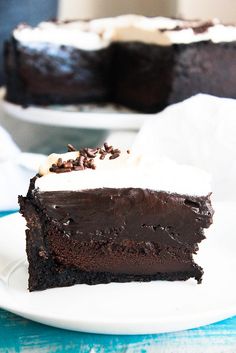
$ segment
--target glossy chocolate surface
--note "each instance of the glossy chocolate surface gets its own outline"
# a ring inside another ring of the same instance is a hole
[[[100,240],[105,241],[111,238],[119,243],[124,240],[129,239],[137,241],[152,241],[172,246],[183,246],[190,247],[204,239],[203,228],[208,228],[212,221],[212,210],[209,196],[205,197],[190,197],[183,195],[171,194],[164,192],[158,192],[145,189],[137,189],[129,188],[119,189],[104,188],[82,191],[71,191],[40,192],[36,190],[33,195],[35,204],[40,208],[44,208],[49,218],[54,220],[67,235],[71,240],[80,241]]]
[[[79,191],[73,191],[41,192],[34,188],[34,178],[26,198],[20,197],[21,211],[26,219],[28,227],[27,234],[27,250],[30,276],[29,285],[30,290],[39,289],[62,285],[70,285],[72,276],[74,283],[85,283],[92,284],[119,281],[163,279],[173,280],[194,277],[200,282],[202,274],[202,269],[194,263],[192,256],[198,249],[198,243],[204,238],[203,229],[209,227],[212,221],[213,212],[210,201],[210,196],[196,197],[133,188],[115,189],[107,188]],[[52,279],[48,279],[44,285],[42,281],[42,274],[46,271],[53,272]]]

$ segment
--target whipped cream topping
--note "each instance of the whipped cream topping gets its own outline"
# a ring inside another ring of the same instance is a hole
[[[88,169],[63,173],[58,173],[50,172],[50,168],[60,157],[64,161],[78,157],[78,152],[70,152],[63,154],[54,154],[50,155],[44,164],[40,167],[39,172],[41,176],[36,181],[35,187],[42,192],[49,191],[79,191],[100,188],[138,188],[182,194],[186,195],[203,196],[209,194],[211,190],[210,178],[209,174],[202,170],[197,168],[185,165],[179,165],[172,161],[165,158],[156,160],[154,156],[144,156],[133,153],[128,154],[126,150],[121,152],[119,157],[112,160],[107,157],[102,161],[98,155],[93,159],[96,166],[96,170]]]
[[[193,28],[201,25],[202,21],[186,21],[160,17],[156,17],[150,18],[137,15],[123,15],[112,18],[104,18],[88,21],[74,21],[65,23],[43,22],[34,28],[26,25],[21,25],[16,28],[13,33],[14,37],[23,44],[34,47],[38,43],[52,43],[60,45],[66,45],[86,50],[97,50],[106,47],[111,43],[117,41],[122,42],[133,41],[137,41],[150,44],[156,44],[166,46],[173,44],[186,44],[196,42],[209,40],[215,43],[222,42],[236,41],[236,26],[225,26],[219,23],[217,19],[212,20],[212,25],[203,31],[197,32]]]

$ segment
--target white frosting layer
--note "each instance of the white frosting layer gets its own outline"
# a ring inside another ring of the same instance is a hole
[[[128,154],[123,150],[121,154],[117,159],[111,160],[107,156],[103,161],[97,157],[95,158],[96,170],[88,169],[81,171],[74,171],[60,174],[49,172],[49,167],[61,157],[63,161],[73,158],[77,158],[78,152],[70,152],[65,154],[59,155],[54,154],[49,156],[45,164],[41,166],[39,172],[42,176],[36,180],[36,187],[41,191],[79,191],[88,189],[105,188],[135,188],[150,189],[156,191],[164,191],[174,193],[199,196],[204,196],[211,192],[210,178],[209,174],[202,170],[197,168],[185,165],[179,165],[169,159],[157,160],[152,156],[144,157],[136,156],[132,154]]]
[[[170,30],[189,22],[160,17],[148,18],[143,16],[133,15],[124,15],[119,17],[98,19],[89,21],[76,21],[65,23],[42,22],[37,27],[33,28],[22,25],[15,29],[13,33],[14,37],[19,41],[30,46],[34,46],[38,43],[53,43],[63,45],[67,45],[86,50],[93,50],[100,49],[107,46],[114,41],[136,41],[161,45],[168,45],[181,43],[185,44],[207,40],[217,43],[220,42],[236,41],[236,26],[225,26],[220,24],[218,20],[214,20],[214,26],[209,27],[204,33],[195,33],[193,29],[189,28],[178,30]],[[198,22],[194,21],[188,23],[196,26]]]

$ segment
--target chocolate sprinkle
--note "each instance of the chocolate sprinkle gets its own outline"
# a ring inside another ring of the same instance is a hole
[[[115,159],[119,157],[119,153],[116,153],[112,154],[109,158],[110,160]]]
[[[119,157],[121,152],[118,148],[114,149],[113,146],[109,146],[105,141],[103,148],[84,148],[78,151],[79,156],[75,159],[71,159],[64,161],[60,158],[56,161],[58,162],[53,164],[50,168],[50,172],[58,173],[62,173],[74,171],[78,171],[86,169],[96,169],[96,166],[94,162],[94,158],[99,154],[99,159],[103,161],[108,154],[109,156],[109,160],[115,159]],[[68,152],[76,152],[76,149],[72,144],[67,144]]]
[[[59,158],[57,162],[57,166],[60,167],[61,167],[63,163],[62,158]]]
[[[67,146],[68,152],[72,152],[76,151],[76,149],[72,144],[68,144]]]

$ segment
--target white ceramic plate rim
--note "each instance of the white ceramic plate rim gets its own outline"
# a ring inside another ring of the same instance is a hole
[[[37,311],[36,313],[27,309],[21,310],[10,305],[6,305],[1,308],[28,319],[54,327],[76,331],[99,334],[106,334],[111,335],[115,334],[124,335],[131,335],[154,334],[174,332],[190,329],[192,329],[211,324],[226,319],[235,315],[236,311],[236,306],[228,310],[219,310],[218,312],[212,311],[206,312],[205,315],[195,315],[193,319],[192,315],[181,316],[181,320],[176,320],[173,316],[159,322],[156,320],[150,320],[147,322],[134,320],[126,321],[126,328],[121,328],[119,327],[124,326],[122,321],[114,320],[87,320],[83,318],[82,320],[73,318],[67,319],[63,318],[58,315],[40,315]],[[189,323],[194,320],[194,323]]]

